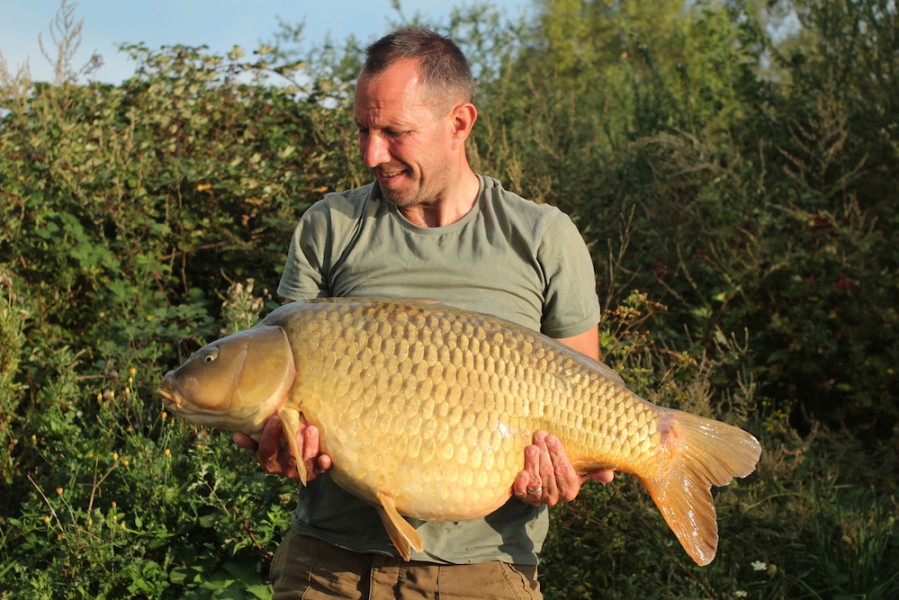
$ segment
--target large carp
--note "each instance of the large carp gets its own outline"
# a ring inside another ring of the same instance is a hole
[[[421,537],[402,515],[428,520],[464,520],[489,514],[510,499],[512,482],[524,466],[524,451],[536,429],[545,429],[559,438],[578,473],[611,468],[638,476],[688,554],[702,566],[713,560],[719,539],[711,489],[752,473],[762,450],[756,439],[741,429],[713,420],[657,406],[630,392],[612,369],[546,336],[495,317],[461,311],[433,302],[343,298],[295,302],[279,307],[252,328],[216,341],[195,352],[183,366],[166,374],[159,392],[171,412],[199,424],[258,435],[268,417],[279,414],[299,468],[304,468],[293,438],[301,417],[320,429],[322,451],[333,457],[332,478],[346,490],[375,505],[396,548],[408,560],[411,547],[421,551]]]

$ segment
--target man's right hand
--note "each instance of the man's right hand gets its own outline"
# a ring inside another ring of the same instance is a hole
[[[280,417],[274,416],[266,421],[260,434],[258,443],[249,436],[240,432],[235,432],[232,437],[235,444],[247,450],[254,455],[264,471],[271,473],[280,473],[292,479],[299,479],[299,473],[296,467],[296,462],[283,435]],[[302,458],[307,474],[307,482],[312,480],[320,474],[330,469],[332,463],[330,455],[321,453],[319,431],[314,425],[307,425],[303,420],[296,434],[297,447],[301,449]]]

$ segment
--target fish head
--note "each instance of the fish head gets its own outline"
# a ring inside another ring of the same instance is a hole
[[[167,410],[194,423],[249,433],[261,431],[262,424],[282,406],[296,377],[293,353],[286,334],[281,327],[259,325],[248,330],[219,339],[199,349],[182,366],[165,374],[158,391]]]

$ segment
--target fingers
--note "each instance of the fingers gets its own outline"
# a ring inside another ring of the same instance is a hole
[[[575,499],[581,489],[581,480],[567,456],[559,439],[554,436],[548,435],[544,440],[548,453],[549,459],[553,474],[552,478],[555,483],[555,494],[552,498],[551,506],[560,501],[569,502]]]
[[[614,477],[614,470],[608,469],[589,473],[583,477],[581,481],[586,481],[587,479],[591,479],[599,482],[603,484],[607,484],[613,481]]]
[[[541,430],[534,434],[534,445],[540,449],[539,456],[539,485],[531,484],[529,492],[542,504],[553,506],[559,502],[560,496],[560,487],[556,471],[557,467],[554,462],[558,456],[561,446],[558,442],[554,453],[550,451],[550,445],[555,438],[545,431]],[[542,488],[541,493],[536,493],[536,488]]]
[[[540,462],[541,448],[534,444],[525,447],[525,464],[524,468],[517,476],[512,486],[513,494],[521,500],[536,506],[542,504],[541,498],[543,491],[540,476]]]
[[[264,423],[258,443],[246,434],[237,432],[232,435],[232,439],[236,445],[249,451],[255,456],[261,467],[267,473],[279,473],[293,479],[300,479],[296,459],[292,454],[284,437],[280,418],[274,415]],[[317,427],[302,422],[296,433],[296,440],[307,475],[307,482],[331,468],[332,464],[331,457],[321,453],[320,433]]]
[[[576,496],[577,491],[572,495],[571,488],[579,489],[579,480],[575,475],[573,484],[567,475],[561,482],[556,474],[560,467],[554,463],[560,460],[562,473],[574,474],[573,468],[568,461],[557,438],[548,435],[547,431],[539,430],[534,435],[532,444],[525,448],[525,467],[519,474],[513,484],[513,494],[523,501],[535,506],[553,506],[561,500],[567,501]]]
[[[332,460],[330,455],[322,453],[318,457],[318,472],[322,473],[328,471],[332,466]]]
[[[240,432],[234,432],[232,435],[232,441],[238,446],[246,450],[255,455],[259,445],[249,436]]]
[[[299,477],[289,451],[282,451],[282,430],[280,418],[275,416],[267,420],[260,434],[256,456],[263,470],[269,473],[283,473],[291,478],[291,470],[294,477]]]
[[[512,490],[514,495],[523,501],[536,506],[546,505],[553,506],[560,502],[568,502],[574,500],[580,491],[582,484],[589,478],[605,483],[612,481],[615,473],[611,470],[596,471],[583,476],[579,475],[570,461],[559,439],[543,430],[538,430],[533,437],[533,443],[525,448],[525,467],[518,475],[513,483]]]
[[[527,468],[518,473],[512,487],[512,491],[513,495],[522,501],[527,502],[527,488],[530,481],[530,476],[527,471]],[[525,452],[527,458],[527,448]]]
[[[301,426],[301,430],[297,432],[297,441],[298,445],[302,450],[302,458],[306,471],[307,477],[307,481],[314,479],[322,470],[317,459],[320,454],[320,442],[318,428],[312,425],[307,426]]]

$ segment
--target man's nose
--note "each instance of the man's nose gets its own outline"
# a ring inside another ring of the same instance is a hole
[[[374,168],[382,164],[389,162],[390,158],[387,142],[382,136],[375,134],[370,134],[360,139],[360,149],[362,153],[365,164],[370,168]]]

